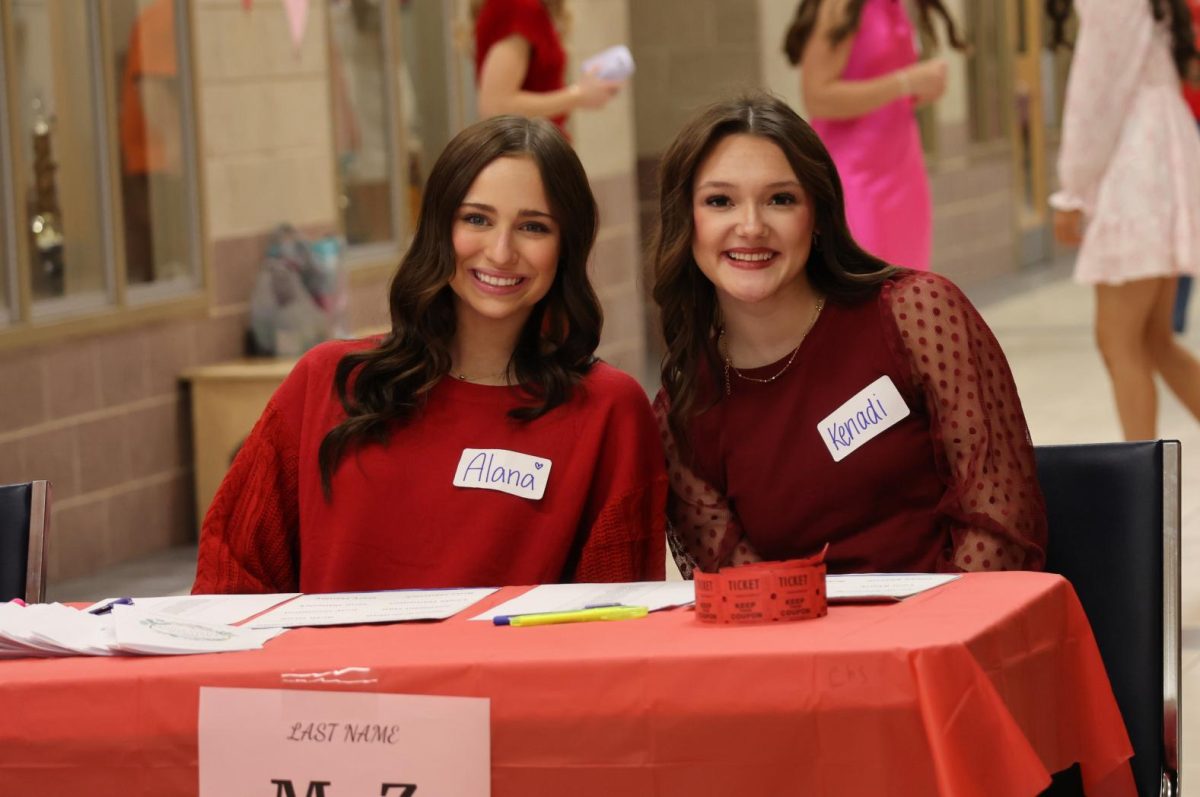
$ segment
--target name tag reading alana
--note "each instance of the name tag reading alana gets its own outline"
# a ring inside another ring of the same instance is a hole
[[[890,377],[885,375],[870,384],[819,423],[818,430],[834,461],[839,462],[863,445],[910,414],[910,410]]]
[[[548,460],[513,451],[501,449],[467,449],[462,453],[453,482],[455,486],[499,491],[523,498],[539,500],[543,497],[552,463]]]

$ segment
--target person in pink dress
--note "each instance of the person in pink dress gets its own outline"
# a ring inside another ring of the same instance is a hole
[[[931,245],[931,199],[914,107],[937,100],[945,92],[947,67],[940,57],[919,62],[915,46],[915,33],[901,0],[801,0],[783,47],[791,63],[801,65],[803,97],[813,126],[833,156],[845,188],[846,210],[851,232],[862,247],[888,263],[919,270],[929,269]],[[941,16],[953,47],[963,48],[956,27],[939,0],[920,0],[917,4],[922,25],[932,34],[931,13]]]
[[[1157,373],[1193,416],[1200,419],[1200,361],[1173,336],[1172,317],[1177,277],[1200,272],[1200,145],[1192,116],[1180,92],[1180,79],[1196,56],[1189,11],[1184,0],[1073,0],[1079,19],[1066,95],[1058,163],[1059,190],[1048,199],[1055,212],[1055,234],[1060,243],[1080,246],[1073,271],[1076,281],[1095,287],[1095,337],[1110,378],[1123,434],[1128,441],[1157,437]],[[1050,2],[1046,5],[1053,23],[1052,44],[1062,44],[1069,4]]]

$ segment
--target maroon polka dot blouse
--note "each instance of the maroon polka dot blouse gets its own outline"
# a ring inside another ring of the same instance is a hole
[[[1006,358],[987,325],[959,289],[942,276],[904,271],[867,300],[852,304],[830,300],[783,375],[766,384],[749,380],[730,370],[728,394],[689,423],[691,456],[683,458],[666,424],[667,399],[661,392],[655,403],[669,463],[671,544],[685,576],[696,566],[708,571],[724,565],[807,556],[828,543],[829,572],[923,572],[955,570],[1040,569],[1044,563],[1046,518],[1026,422]],[[910,413],[835,462],[827,439],[832,433],[820,423],[881,377],[891,379]],[[763,380],[780,372],[787,359],[740,373]]]

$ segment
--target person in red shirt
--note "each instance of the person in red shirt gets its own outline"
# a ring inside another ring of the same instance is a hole
[[[810,555],[828,545],[826,561],[831,572],[1039,569],[1044,563],[1046,520],[1029,435],[1010,369],[992,333],[961,291],[942,276],[891,267],[858,247],[847,228],[841,182],[829,153],[811,127],[781,100],[761,93],[715,104],[692,118],[666,152],[660,170],[660,213],[650,252],[667,351],[662,370],[663,388],[655,403],[668,460],[672,546],[682,572]]]
[[[597,109],[605,106],[623,85],[623,81],[606,80],[590,74],[583,74],[578,81],[568,85],[564,81],[566,55],[558,31],[567,18],[564,0],[473,0],[472,9],[475,22],[475,56],[478,112],[483,117],[501,114],[515,114],[533,117],[547,117],[561,129],[565,129],[567,114],[578,108]]]
[[[662,579],[665,565],[665,467],[650,403],[635,379],[595,359],[602,319],[600,304],[586,277],[586,265],[597,226],[597,209],[582,166],[560,131],[545,121],[506,116],[474,124],[452,139],[431,170],[416,233],[389,290],[392,330],[381,339],[327,342],[307,353],[277,390],[232,465],[203,521],[194,593],[316,592]]]

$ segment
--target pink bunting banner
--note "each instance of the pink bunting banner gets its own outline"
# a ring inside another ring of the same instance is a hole
[[[288,22],[293,47],[298,50],[304,38],[307,25],[310,0],[284,0],[284,7]]]

